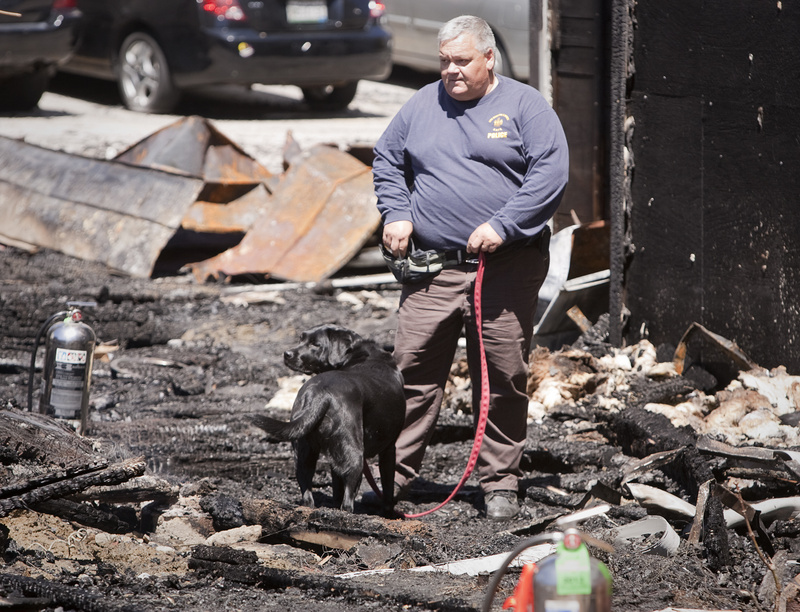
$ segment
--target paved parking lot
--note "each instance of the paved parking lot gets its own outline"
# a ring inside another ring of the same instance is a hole
[[[122,106],[114,84],[60,74],[42,98],[38,109],[31,112],[0,115],[0,135],[13,138],[22,138],[32,144],[96,158],[108,159],[154,132],[172,123],[183,115],[201,115],[211,120],[218,129],[274,173],[282,172],[282,150],[289,131],[303,149],[319,143],[330,143],[340,146],[374,144],[398,109],[422,84],[436,76],[405,73],[386,82],[361,81],[355,100],[346,112],[330,114],[313,113],[303,105],[300,90],[291,86],[257,86],[250,90],[222,87],[184,99],[180,109],[181,115],[148,115],[129,111]]]

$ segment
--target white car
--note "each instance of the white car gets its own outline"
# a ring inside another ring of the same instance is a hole
[[[393,36],[392,60],[394,64],[405,66],[421,71],[439,71],[437,34],[442,25],[449,20],[460,15],[474,15],[485,19],[493,29],[498,47],[498,72],[523,81],[529,80],[529,0],[385,0],[387,21]]]

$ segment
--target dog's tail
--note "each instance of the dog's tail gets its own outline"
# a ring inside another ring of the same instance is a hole
[[[306,400],[310,394],[301,394],[296,401],[300,402],[304,405],[298,411],[296,405],[294,412],[297,416],[288,422],[276,419],[263,415],[254,415],[253,424],[262,429],[278,440],[291,441],[299,439],[315,429],[326,413],[329,405],[328,401],[316,402]]]

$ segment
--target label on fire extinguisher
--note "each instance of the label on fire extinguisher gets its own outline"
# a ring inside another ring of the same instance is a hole
[[[567,599],[561,599],[559,600],[545,600],[544,604],[545,612],[581,612],[581,602],[576,599],[571,600]]]
[[[56,348],[56,354],[55,359],[57,363],[73,364],[76,365],[86,364],[88,352],[84,350],[80,350],[60,348]]]
[[[591,595],[591,563],[588,550],[585,545],[580,545],[577,549],[569,550],[561,543],[558,547],[556,562],[556,571],[557,591],[558,595]]]
[[[87,369],[88,352],[84,350],[57,348],[55,354],[55,363],[50,401],[57,417],[71,419],[78,418],[82,406],[84,383],[86,379]]]

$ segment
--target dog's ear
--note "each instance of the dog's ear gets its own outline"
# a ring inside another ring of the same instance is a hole
[[[354,332],[345,328],[336,328],[330,330],[328,337],[329,345],[328,350],[327,361],[334,369],[339,368],[346,364],[349,359],[349,355],[352,349],[362,338]]]

